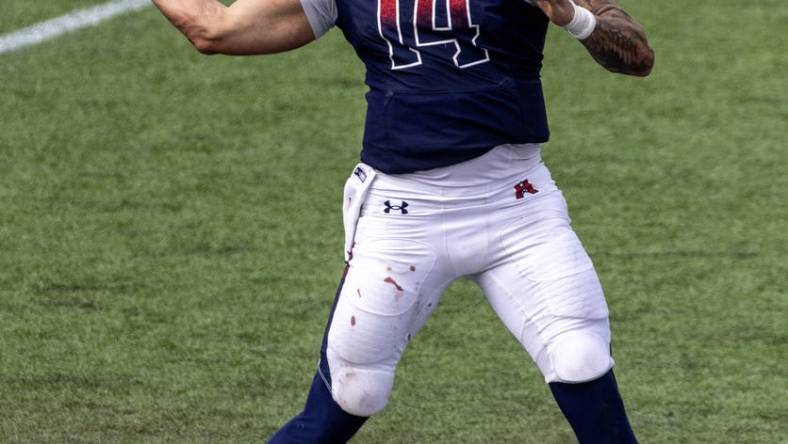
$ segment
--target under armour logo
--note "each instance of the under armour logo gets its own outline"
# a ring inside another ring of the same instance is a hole
[[[366,173],[361,167],[357,167],[355,171],[354,170],[354,175],[358,177],[361,182],[363,183],[365,182],[367,178],[367,174]]]
[[[388,215],[392,210],[396,211],[400,211],[402,215],[408,214],[408,210],[406,209],[409,205],[406,201],[402,201],[400,205],[393,205],[388,200],[384,202],[385,207],[384,212]]]
[[[514,186],[516,199],[520,199],[524,198],[525,193],[534,194],[538,193],[538,190],[534,188],[534,187],[528,180],[524,180]]]

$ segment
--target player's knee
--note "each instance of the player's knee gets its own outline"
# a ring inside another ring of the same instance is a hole
[[[345,412],[358,416],[369,417],[383,410],[388,401],[389,395],[392,389],[394,376],[388,372],[347,367],[332,373],[332,395],[334,399]]]
[[[594,334],[586,332],[567,332],[558,337],[550,348],[551,359],[553,368],[553,382],[580,383],[594,380],[602,376],[612,368],[614,362],[610,354],[609,345],[606,340]]]

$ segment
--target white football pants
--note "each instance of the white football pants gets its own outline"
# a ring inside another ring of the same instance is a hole
[[[477,283],[504,324],[530,355],[548,382],[578,383],[596,379],[612,368],[607,304],[591,261],[571,227],[565,200],[541,160],[539,145],[502,145],[480,157],[456,165],[410,174],[386,175],[360,163],[347,181],[344,199],[344,215],[348,269],[329,325],[326,352],[332,396],[345,411],[358,416],[370,416],[384,408],[393,384],[395,369],[407,344],[430,316],[445,289],[455,280],[465,275]]]

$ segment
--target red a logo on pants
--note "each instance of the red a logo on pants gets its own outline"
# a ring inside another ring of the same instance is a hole
[[[531,194],[535,194],[539,192],[528,180],[524,180],[514,186],[516,199],[521,199],[525,197],[525,193]]]

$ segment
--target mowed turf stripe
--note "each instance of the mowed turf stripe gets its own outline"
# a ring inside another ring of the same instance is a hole
[[[97,24],[121,14],[138,10],[146,7],[151,4],[149,0],[114,0],[95,6],[77,10],[67,14],[0,36],[0,54],[11,52],[26,47],[38,44],[57,37],[66,33]]]

